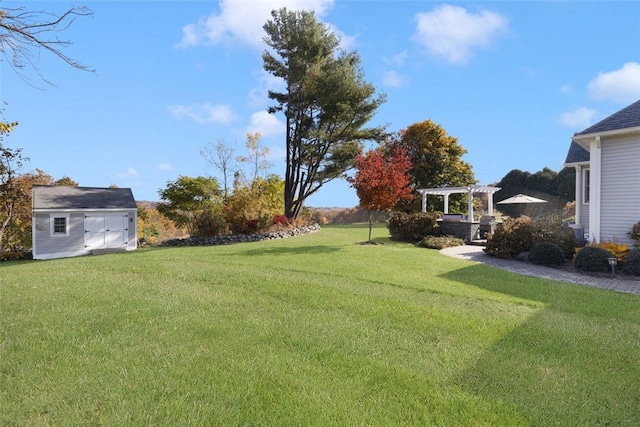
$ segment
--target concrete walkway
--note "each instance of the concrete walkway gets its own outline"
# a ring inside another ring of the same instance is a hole
[[[482,263],[498,268],[519,274],[554,280],[564,282],[589,286],[616,291],[640,295],[640,280],[634,280],[610,277],[606,278],[574,273],[522,261],[502,259],[487,255],[483,250],[483,246],[464,245],[441,250],[440,252],[448,256],[459,258]]]

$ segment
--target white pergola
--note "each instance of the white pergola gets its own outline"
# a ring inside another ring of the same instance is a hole
[[[453,194],[468,193],[468,221],[473,222],[473,197],[475,193],[482,193],[487,194],[488,202],[488,215],[493,215],[493,194],[502,188],[497,187],[477,185],[472,186],[460,187],[446,187],[438,188],[420,189],[416,190],[422,195],[422,212],[425,213],[427,206],[427,194],[444,196],[444,213],[447,215],[449,207],[449,195]]]

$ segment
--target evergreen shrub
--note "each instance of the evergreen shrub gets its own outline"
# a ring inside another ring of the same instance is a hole
[[[565,262],[565,257],[561,248],[556,244],[549,242],[539,242],[534,245],[529,252],[528,260],[534,264],[543,265],[561,264]]]
[[[610,251],[598,246],[585,246],[576,253],[574,262],[575,268],[583,271],[594,272],[605,272],[609,271],[609,263],[608,259],[614,256]]]
[[[624,267],[624,272],[633,275],[640,276],[640,248],[634,248],[628,252],[627,257],[626,263]]]

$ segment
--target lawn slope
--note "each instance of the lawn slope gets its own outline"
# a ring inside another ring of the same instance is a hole
[[[290,239],[212,247],[149,249],[127,253],[45,261],[1,263],[0,268],[0,425],[226,425],[640,425],[640,297],[522,276],[447,257],[435,251],[389,241],[385,228],[374,229],[374,237],[381,245],[358,245],[368,237],[366,227],[326,227],[320,232]]]

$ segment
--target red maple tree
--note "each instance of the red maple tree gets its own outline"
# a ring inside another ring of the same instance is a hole
[[[368,242],[372,243],[372,220],[373,212],[390,211],[402,199],[410,201],[413,197],[409,172],[412,164],[403,147],[398,147],[393,151],[386,155],[381,149],[371,150],[363,154],[362,149],[356,158],[356,175],[347,179],[353,188],[355,188],[360,201],[360,206],[368,211],[369,217],[369,238]]]

